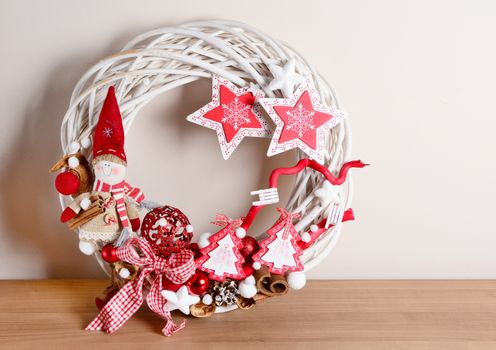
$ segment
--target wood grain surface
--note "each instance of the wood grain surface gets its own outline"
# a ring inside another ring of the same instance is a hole
[[[96,332],[87,332],[82,329],[98,313],[93,300],[103,292],[107,282],[100,280],[42,280],[38,281],[0,281],[0,349],[196,349],[343,349],[416,349],[447,349],[451,350],[496,349],[496,281],[311,281],[302,291],[293,291],[283,297],[266,299],[249,311],[240,310],[203,319],[188,318],[187,328],[170,338],[163,337],[160,332],[164,322],[144,307],[118,331],[112,335]],[[182,316],[176,314],[176,321]]]

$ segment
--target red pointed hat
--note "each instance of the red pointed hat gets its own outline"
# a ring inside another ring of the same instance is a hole
[[[125,136],[119,107],[116,99],[114,86],[109,88],[100,114],[99,119],[94,131],[93,144],[93,157],[105,155],[113,155],[128,163],[124,149],[124,144]]]

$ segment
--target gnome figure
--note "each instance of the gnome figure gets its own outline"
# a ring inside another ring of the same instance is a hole
[[[144,195],[140,189],[132,187],[125,181],[127,160],[124,148],[124,132],[119,107],[116,100],[114,88],[110,87],[102,108],[99,119],[94,131],[93,142],[93,161],[94,179],[93,190],[77,196],[63,212],[61,216],[61,221],[70,223],[78,220],[78,217],[88,217],[82,224],[77,226],[80,240],[79,247],[82,252],[88,255],[92,254],[102,245],[113,242],[116,246],[123,244],[133,231],[138,230],[140,225],[138,206],[144,199]]]

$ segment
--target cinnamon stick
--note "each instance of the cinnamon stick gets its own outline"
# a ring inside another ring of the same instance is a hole
[[[190,313],[193,317],[202,318],[210,317],[211,316],[215,313],[216,308],[215,304],[207,305],[201,302],[198,303],[190,306]]]
[[[103,213],[105,209],[104,208],[104,203],[103,198],[97,196],[93,196],[89,198],[92,202],[90,206],[87,210],[82,211],[75,217],[68,222],[68,225],[70,229],[74,230],[80,226],[88,222],[97,216]]]
[[[257,290],[261,293],[268,296],[280,296],[286,294],[288,291],[289,287],[286,280],[284,276],[280,275],[271,274],[266,266],[262,266],[259,270],[255,270],[253,274],[255,278],[256,282]]]

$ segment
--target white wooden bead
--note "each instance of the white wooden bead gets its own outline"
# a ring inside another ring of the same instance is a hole
[[[262,267],[261,266],[260,262],[256,261],[254,262],[253,262],[252,266],[254,270],[258,270]]]
[[[307,232],[303,232],[301,235],[301,240],[306,243],[309,243],[311,240],[311,235]]]
[[[238,289],[242,297],[247,298],[251,298],[257,294],[257,289],[255,285],[253,285],[241,282],[238,286]]]
[[[86,241],[80,241],[79,244],[79,249],[83,254],[87,255],[91,255],[95,253],[96,249],[96,247],[94,243]]]
[[[128,278],[130,275],[130,271],[126,268],[121,268],[119,271],[119,276],[124,279]]]
[[[255,285],[256,281],[253,275],[251,275],[249,276],[244,279],[244,282],[248,284]]]
[[[74,168],[78,167],[80,163],[78,158],[74,156],[71,156],[68,160],[68,164],[70,168]]]
[[[89,137],[86,137],[81,140],[81,146],[85,149],[89,148],[91,145],[91,141]]]
[[[306,277],[303,271],[299,271],[297,272],[291,272],[287,274],[287,281],[290,288],[296,290],[300,289],[304,287],[306,283]]]
[[[213,301],[213,299],[211,295],[209,294],[205,294],[202,299],[202,303],[206,305],[211,305]]]
[[[235,231],[237,237],[241,239],[245,237],[246,235],[246,230],[244,228],[240,227],[238,227]]]
[[[80,205],[81,209],[86,210],[90,207],[91,203],[91,200],[88,198],[83,198],[80,203]]]
[[[207,232],[205,232],[200,235],[197,243],[200,249],[207,247],[210,243],[209,239],[212,234],[213,233]]]
[[[69,148],[69,152],[72,154],[73,153],[77,153],[80,149],[80,144],[77,142],[75,141],[71,143]]]

